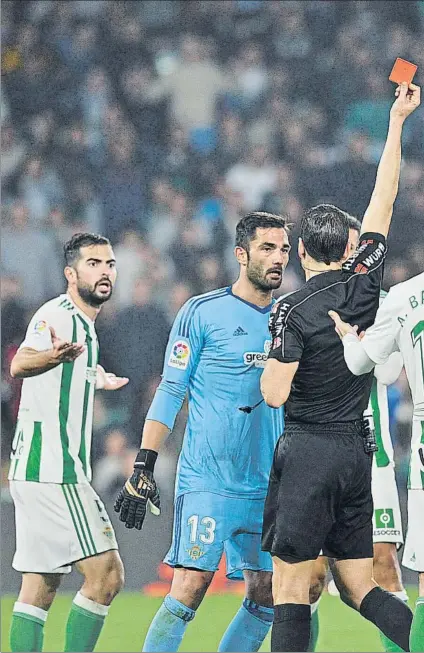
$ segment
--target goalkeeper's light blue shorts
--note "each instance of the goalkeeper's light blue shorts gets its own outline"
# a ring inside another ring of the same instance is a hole
[[[270,554],[261,550],[261,543],[264,499],[232,498],[209,492],[194,492],[176,496],[174,511],[173,535],[171,547],[163,562],[173,567],[186,567],[209,571],[217,571],[223,552],[226,558],[227,577],[236,580],[243,579],[242,570],[272,571],[272,562]]]

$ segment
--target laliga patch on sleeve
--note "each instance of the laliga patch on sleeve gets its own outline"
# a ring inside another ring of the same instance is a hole
[[[182,370],[186,370],[189,362],[191,353],[189,343],[183,340],[178,340],[173,343],[170,354],[168,362],[168,366],[176,368]]]
[[[34,328],[34,334],[40,334],[40,335],[45,333],[48,327],[47,322],[43,320],[40,320],[35,323]]]

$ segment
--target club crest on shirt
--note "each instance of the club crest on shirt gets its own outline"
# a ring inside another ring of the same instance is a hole
[[[183,340],[177,340],[172,344],[171,351],[168,362],[168,366],[176,368],[182,370],[186,370],[189,362],[191,353],[190,346],[188,342]]]

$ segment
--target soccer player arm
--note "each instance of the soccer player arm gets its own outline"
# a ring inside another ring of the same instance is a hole
[[[345,361],[350,371],[357,376],[370,372],[376,365],[382,366],[388,363],[392,366],[392,377],[398,371],[396,379],[400,372],[398,356],[390,364],[390,358],[393,352],[398,352],[397,337],[398,326],[397,321],[394,317],[395,313],[394,308],[393,294],[391,290],[387,297],[378,310],[374,324],[367,330],[361,339],[357,335],[355,329],[350,325],[342,321],[336,312],[330,310],[330,315],[335,323],[335,330],[343,341]],[[386,381],[390,379],[387,368],[381,373],[386,375]]]
[[[38,312],[31,321],[28,327],[25,339],[12,360],[10,370],[11,376],[15,378],[26,378],[36,376],[44,373],[63,363],[74,361],[84,350],[84,345],[68,341],[57,336],[54,328],[63,330],[63,326],[50,317],[42,320]]]
[[[168,433],[172,431],[176,417],[180,410],[184,400],[192,373],[197,366],[203,342],[203,328],[199,310],[190,315],[190,304],[185,304],[179,313],[173,325],[166,350],[162,378],[147,415],[142,438],[142,446],[157,451]]]
[[[378,168],[375,185],[370,202],[363,219],[361,233],[376,233],[387,236],[389,229],[395,200],[398,192],[401,158],[401,139],[403,124],[406,118],[420,103],[420,88],[412,83],[409,87],[405,84],[399,88],[398,96],[393,105],[390,114],[389,127],[386,142]]]
[[[164,440],[172,429],[177,415],[182,405],[192,372],[196,368],[202,345],[202,329],[198,312],[191,313],[191,303],[184,305],[173,324],[166,351],[162,379],[147,415],[143,430],[141,447],[135,460],[133,473],[119,493],[114,505],[114,510],[119,513],[119,519],[129,528],[141,529],[145,518],[147,507],[157,516],[160,512],[160,500],[159,491],[154,478],[154,470],[159,450]]]
[[[273,408],[280,408],[287,400],[291,390],[291,385],[299,364],[298,362],[287,363],[281,362],[275,359],[268,359],[266,363],[264,371],[261,377],[261,392],[265,402],[269,406]]]
[[[293,379],[298,368],[303,349],[303,338],[300,324],[289,303],[281,299],[274,307],[270,315],[269,327],[272,338],[272,344],[261,380],[261,392],[266,404],[273,408],[279,408],[286,402],[290,394]]]

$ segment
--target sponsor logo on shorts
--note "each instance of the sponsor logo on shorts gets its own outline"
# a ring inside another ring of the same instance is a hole
[[[188,364],[190,359],[190,347],[188,342],[181,340],[177,340],[172,344],[171,352],[169,357],[168,364],[170,367],[174,367],[178,369],[183,370],[187,369]]]
[[[272,340],[266,340],[264,344],[264,352],[245,352],[243,356],[243,360],[245,365],[250,365],[248,366],[254,365],[255,367],[264,368],[269,352],[271,348]]]
[[[395,522],[394,518],[393,509],[388,508],[386,509],[375,509],[375,519],[376,529],[391,529],[395,528]]]
[[[188,552],[188,553],[191,559],[195,561],[202,557],[205,553],[201,547],[197,545],[195,545],[186,551]]]

